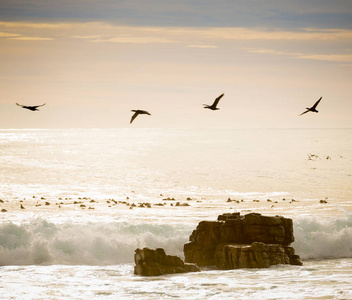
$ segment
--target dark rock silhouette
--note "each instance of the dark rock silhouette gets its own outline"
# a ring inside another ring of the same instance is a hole
[[[217,97],[212,105],[202,104],[205,106],[203,107],[211,110],[219,110],[219,108],[217,108],[217,106],[220,100],[224,95],[224,93],[222,94],[218,97]]]
[[[301,265],[299,256],[295,255],[294,249],[288,245],[294,241],[292,220],[279,216],[272,217],[268,216],[263,216],[257,213],[253,213],[242,216],[238,213],[226,214],[218,216],[218,221],[203,221],[199,223],[197,227],[190,236],[190,242],[184,245],[185,262],[191,263],[195,263],[199,266],[215,266],[220,269],[249,268],[262,268],[277,264],[284,264]]]
[[[182,259],[176,256],[166,255],[164,249],[158,248],[155,250],[147,248],[139,249],[138,247],[135,251],[134,261],[135,260],[134,274],[138,275],[147,276],[157,276],[166,274],[170,274],[192,272],[197,272],[201,270],[194,264],[184,263]]]
[[[302,265],[299,256],[295,254],[294,248],[289,246],[294,240],[292,220],[281,216],[263,216],[258,213],[252,213],[242,216],[238,213],[229,213],[218,216],[218,221],[202,221],[192,233],[190,237],[190,243],[184,244],[185,263],[177,256],[166,255],[164,250],[161,248],[154,250],[148,248],[136,249],[135,254],[135,264],[134,273],[138,275],[149,276],[200,271],[199,267],[213,267],[224,270],[243,268],[265,268],[279,264]]]
[[[33,111],[39,111],[38,107],[44,106],[45,104],[45,103],[41,105],[31,106],[29,106],[21,105],[17,103],[15,104],[23,108]]]
[[[133,122],[136,117],[140,114],[144,114],[151,115],[150,113],[144,110],[132,110],[130,111],[135,112],[132,117],[130,121],[130,124]]]
[[[312,107],[308,108],[309,107],[305,108],[308,109],[299,115],[302,115],[306,113],[309,112],[309,111],[318,113],[318,110],[316,110],[317,105],[318,105],[322,98],[321,96],[320,98]]]

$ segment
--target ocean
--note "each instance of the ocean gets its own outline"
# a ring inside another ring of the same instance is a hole
[[[352,129],[144,129],[124,128],[120,129],[23,130],[0,130],[0,299],[272,299],[352,299]],[[295,240],[292,245],[303,262],[303,266],[278,265],[267,269],[207,270],[197,273],[180,274],[155,277],[141,277],[133,274],[135,248],[164,248],[167,254],[183,256],[183,246],[201,220],[216,220],[218,215],[229,212],[256,212],[268,215],[279,215],[293,219]]]

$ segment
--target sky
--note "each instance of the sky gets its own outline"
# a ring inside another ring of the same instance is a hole
[[[51,128],[222,128],[226,129],[249,128],[352,128],[352,0],[300,0],[296,1],[278,0],[187,0],[131,0],[125,1],[97,0],[0,0],[0,129]],[[151,116],[141,115],[130,125],[131,109],[142,109],[150,112]],[[225,93],[218,106],[220,110],[214,111],[203,108],[203,104],[211,104],[221,93]],[[309,113],[299,116],[308,107],[312,106],[321,96],[321,101],[317,108],[320,113]],[[47,104],[34,113],[15,104],[29,105]]]

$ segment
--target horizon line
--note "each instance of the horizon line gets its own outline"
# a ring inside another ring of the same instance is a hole
[[[259,127],[245,127],[239,128],[241,127],[235,128],[211,128],[203,127],[199,128],[179,127],[75,127],[71,128],[0,128],[0,130],[6,131],[6,130],[10,131],[21,130],[52,130],[105,130],[128,129],[144,129],[163,130],[161,129],[170,130],[305,130],[309,129],[314,130],[325,130],[338,129],[342,130],[347,129],[352,129],[352,127]]]

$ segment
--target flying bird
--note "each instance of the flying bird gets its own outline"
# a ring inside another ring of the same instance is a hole
[[[305,109],[308,109],[299,115],[302,115],[306,113],[309,112],[309,111],[318,113],[318,110],[316,110],[317,105],[318,105],[322,98],[321,96],[320,98],[312,107],[308,108]]]
[[[150,113],[144,110],[132,110],[130,111],[135,112],[132,117],[130,121],[130,124],[133,122],[136,117],[140,114],[144,114],[151,115]]]
[[[205,106],[203,107],[211,110],[219,110],[219,108],[217,108],[217,106],[220,100],[224,95],[224,93],[222,94],[218,97],[217,97],[212,105],[202,104]]]
[[[46,103],[42,104],[43,105],[29,106],[21,105],[17,103],[15,104],[23,108],[33,111],[39,111],[38,107],[44,106]]]

